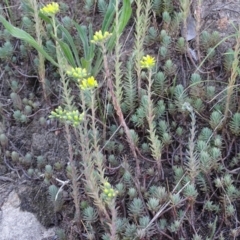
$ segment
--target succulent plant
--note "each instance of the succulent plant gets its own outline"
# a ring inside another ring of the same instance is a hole
[[[8,139],[6,135],[7,134],[1,133],[0,136],[0,144],[4,147],[6,147],[8,144]]]

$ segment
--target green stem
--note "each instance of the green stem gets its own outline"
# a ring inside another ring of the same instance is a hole
[[[47,91],[45,79],[45,63],[44,65],[45,60],[44,56],[38,51],[39,64],[38,67],[39,83],[40,81],[42,85],[44,98],[46,102],[48,102]],[[41,34],[42,26],[41,21],[38,15],[38,8],[37,1],[35,0],[33,1],[32,2],[34,11],[35,29],[38,44],[42,49],[42,38]]]

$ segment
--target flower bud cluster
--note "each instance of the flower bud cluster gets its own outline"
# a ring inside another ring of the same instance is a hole
[[[114,190],[111,186],[109,182],[105,182],[103,186],[103,194],[104,198],[108,201],[110,201],[114,198],[115,198],[118,193],[118,191]]]
[[[96,80],[93,76],[88,77],[89,74],[88,74],[86,69],[84,68],[72,68],[66,72],[68,76],[73,78],[77,80],[79,88],[82,90],[89,90],[94,88],[98,86],[98,84]]]
[[[100,29],[99,31],[95,32],[94,37],[93,35],[93,40],[91,40],[91,43],[97,44],[106,42],[110,37],[111,37],[112,33],[110,33],[107,31],[103,33],[102,32]]]
[[[84,68],[79,68],[81,67],[74,68],[72,67],[71,69],[66,72],[68,76],[76,79],[83,79],[87,77],[88,75],[87,70]]]
[[[62,121],[72,125],[75,126],[79,125],[83,118],[84,113],[82,113],[80,114],[78,110],[69,111],[62,109],[62,108],[60,105],[59,107],[55,109],[55,110],[51,112],[50,118],[57,118]]]

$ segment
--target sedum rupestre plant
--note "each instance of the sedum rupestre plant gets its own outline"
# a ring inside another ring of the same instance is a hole
[[[49,194],[56,216],[61,212],[65,222],[71,221],[62,236],[66,239],[125,239],[228,239],[225,229],[237,240],[239,226],[237,214],[239,194],[238,181],[240,117],[238,111],[239,45],[239,30],[233,36],[236,41],[234,50],[228,51],[221,57],[218,46],[223,43],[218,32],[201,31],[201,19],[199,13],[202,2],[198,0],[196,4],[190,1],[182,0],[177,4],[171,0],[134,0],[85,1],[82,13],[86,18],[81,24],[76,17],[77,11],[73,11],[73,17],[65,16],[69,11],[65,4],[58,2],[39,4],[35,1],[24,0],[21,5],[25,16],[22,17],[22,27],[14,27],[2,13],[0,19],[6,29],[1,29],[1,38],[4,42],[0,49],[0,63],[4,68],[4,75],[9,80],[7,88],[8,104],[1,104],[0,109],[4,127],[0,126],[0,141],[4,164],[12,171],[20,172],[31,181],[41,179],[49,188]],[[25,143],[14,139],[10,130],[6,130],[6,121],[17,127],[29,129],[36,119],[45,137],[53,133],[48,145],[57,137],[65,153],[58,159],[55,155],[51,157],[41,149],[33,150]],[[41,84],[26,95],[27,84],[13,78],[20,70],[13,67],[31,52],[32,59],[31,74],[20,72],[21,76],[37,79]],[[192,9],[196,11],[196,31],[195,35],[196,53],[190,48],[188,36],[188,23]],[[209,69],[217,58],[224,67],[221,71],[221,81],[217,80]],[[14,37],[21,41],[14,49]],[[132,41],[128,41],[126,34],[133,35]],[[100,23],[95,26],[95,17]],[[203,219],[207,219],[207,224],[203,225]],[[71,224],[72,231],[67,230]],[[21,55],[17,57],[15,51]]]

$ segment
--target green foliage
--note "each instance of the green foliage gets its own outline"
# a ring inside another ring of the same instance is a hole
[[[239,136],[240,132],[240,113],[235,113],[232,117],[229,123],[229,126],[230,130],[234,135]]]
[[[192,108],[190,104],[186,103],[184,103],[183,108],[185,108],[190,112],[191,122],[190,134],[188,146],[188,150],[186,152],[186,157],[188,161],[186,163],[186,167],[188,171],[189,176],[191,180],[191,182],[194,182],[197,175],[198,175],[199,171],[199,157],[196,151],[195,143],[196,133],[196,117]],[[189,186],[188,184],[187,188]]]
[[[223,120],[223,116],[221,112],[217,111],[213,111],[210,116],[210,120],[209,123],[211,127],[214,131],[217,130],[221,129],[222,128]]]
[[[26,42],[36,49],[39,52],[48,60],[55,66],[59,66],[58,65],[51,56],[46,53],[43,48],[41,48],[32,36],[23,30],[19,28],[14,27],[14,26],[7,21],[4,17],[0,15],[0,21],[9,32],[12,36],[22,40]]]
[[[20,96],[18,95],[20,94],[18,94],[14,92],[13,91],[10,95],[10,97],[13,103],[14,109],[22,110],[22,106],[23,108],[22,103]]]
[[[128,113],[131,111],[135,110],[137,103],[137,84],[135,76],[133,74],[133,69],[134,67],[132,59],[127,62],[127,70],[123,87],[124,91],[124,102],[123,102],[125,105],[124,113]]]
[[[4,31],[0,30],[0,39],[2,39],[6,41],[10,41],[12,38],[11,34],[10,33],[7,29],[2,30]]]
[[[19,154],[15,151],[14,150],[11,154],[12,161],[15,162],[19,161]],[[5,139],[7,138],[3,138],[1,135],[0,138],[1,145],[3,141],[4,144],[4,142],[8,143],[7,142]]]
[[[163,0],[162,7],[163,7],[163,11],[166,11],[170,13],[171,14],[172,13],[174,8],[173,3],[173,1],[171,0]]]
[[[13,47],[10,41],[6,41],[3,45],[4,46],[0,47],[0,59],[7,61],[9,61],[13,54]]]
[[[141,106],[136,110],[135,114],[132,115],[131,120],[137,127],[143,127],[145,123],[146,119],[146,114],[148,102],[147,104],[147,96],[145,95],[143,95],[141,99]]]
[[[192,104],[194,109],[199,113],[203,112],[205,109],[204,102],[199,98],[198,98],[194,100]]]
[[[16,110],[15,112],[14,110],[13,117],[17,122],[23,123],[27,123],[29,119],[28,118],[28,117],[19,110]]]
[[[6,135],[3,133],[1,133],[0,136],[0,144],[4,147],[6,147],[8,143],[8,139]]]
[[[134,188],[129,188],[128,193],[129,197],[131,200],[135,198],[137,195],[137,190]]]
[[[147,203],[147,206],[150,211],[154,214],[158,211],[159,207],[159,201],[160,203],[159,199],[154,198],[150,198]]]
[[[94,207],[89,206],[83,210],[83,220],[87,222],[89,224],[91,224],[97,221],[98,219],[98,214],[96,210],[97,209],[92,208]]]
[[[172,18],[172,20],[169,27],[170,28],[169,33],[172,36],[178,36],[178,34],[181,24],[183,16],[182,17],[182,12],[176,12],[174,11]],[[182,47],[182,45],[184,44],[180,43]],[[180,41],[182,41],[181,39]]]
[[[181,222],[178,220],[174,220],[176,221],[172,222],[168,229],[169,229],[170,232],[175,233],[178,231],[179,231],[180,225],[181,227]]]
[[[206,31],[203,31],[201,35],[200,42],[201,45],[204,51],[208,51],[208,49],[212,48],[214,49],[217,44],[218,44],[220,40],[219,33],[216,31],[215,30],[212,34]]]
[[[173,63],[171,60],[167,60],[164,66],[164,72],[166,76],[171,77],[175,75],[176,73],[176,65],[174,64]]]
[[[134,130],[130,130],[131,140],[132,138],[133,143],[137,146],[139,141],[139,139],[138,135]]]
[[[166,11],[165,10],[162,14],[162,17],[165,24],[167,24],[167,26],[170,24],[171,20],[171,18],[168,12]]]
[[[152,5],[152,9],[155,13],[156,15],[160,15],[161,12],[162,0],[153,0]]]
[[[165,77],[164,73],[159,71],[160,72],[157,72],[154,76],[153,88],[152,90],[156,95],[160,96],[164,96],[167,86],[166,85],[166,75]]]
[[[141,149],[143,153],[149,153],[150,152],[150,148],[148,143],[144,143],[141,145]]]
[[[156,104],[156,107],[154,108],[155,112],[154,114],[156,119],[159,119],[164,116],[166,112],[166,108],[165,104],[163,100],[159,100]]]
[[[98,0],[97,5],[98,3],[98,10],[102,16],[105,16],[107,9],[108,6],[105,0]]]
[[[61,146],[68,150],[67,154],[53,162],[47,153],[27,152],[25,143],[18,152],[16,148],[20,143],[12,141],[12,132],[0,131],[1,153],[8,164],[23,170],[26,176],[36,178],[40,176],[49,187],[49,194],[56,213],[62,210],[63,203],[62,188],[70,181],[75,209],[76,233],[87,239],[94,239],[98,236],[103,239],[157,239],[166,237],[184,239],[182,234],[190,222],[194,227],[187,230],[191,239],[202,239],[196,228],[202,220],[194,217],[196,213],[196,201],[204,217],[222,214],[220,220],[216,217],[214,222],[208,222],[209,233],[206,238],[220,237],[220,233],[216,235],[216,226],[232,227],[232,220],[236,215],[236,203],[240,195],[235,175],[239,162],[237,138],[240,134],[240,114],[236,112],[237,104],[231,99],[231,116],[224,121],[223,111],[226,87],[222,81],[218,81],[224,74],[215,79],[213,72],[208,72],[218,53],[216,46],[220,42],[219,33],[203,31],[200,36],[200,57],[208,56],[202,63],[195,62],[194,68],[186,60],[186,42],[179,34],[183,14],[173,0],[135,1],[135,29],[130,29],[129,20],[132,16],[132,1],[102,0],[98,1],[86,0],[84,5],[86,17],[85,25],[73,21],[72,17],[62,16],[64,12],[59,13],[60,17],[55,18],[57,29],[53,27],[53,19],[39,14],[46,28],[42,37],[44,47],[38,47],[33,30],[32,9],[23,2],[24,13],[20,28],[14,27],[1,15],[0,20],[7,29],[1,32],[0,36],[3,43],[0,49],[0,59],[9,82],[7,92],[11,102],[0,106],[1,118],[18,126],[36,117],[43,131],[55,122],[48,119],[49,114],[36,115],[49,108],[39,108],[40,91],[32,98],[22,97],[28,89],[27,85],[13,79],[18,71],[3,62],[11,62],[17,65],[20,59],[24,70],[25,59],[31,51],[32,61],[39,67],[41,61],[30,47],[34,48],[50,61],[46,69],[46,79],[51,79],[51,84],[57,86],[52,92],[51,101],[56,101],[55,95],[61,98],[57,100],[68,112],[69,121],[78,117],[75,113],[82,112],[81,119],[74,125],[66,124],[52,136],[67,140],[67,145]],[[83,67],[97,79],[99,87],[91,91],[84,91],[74,84],[80,80],[71,81],[64,78],[69,67]],[[107,32],[112,33],[111,37],[99,48],[92,42],[96,25],[92,25],[97,15],[102,19],[101,30],[103,34]],[[228,50],[223,59],[224,69],[220,70],[229,75],[232,71],[236,50]],[[152,54],[156,63],[154,69],[142,69],[140,62],[145,53]],[[134,42],[125,42],[120,38],[126,29],[135,33]],[[13,50],[13,40],[12,35],[23,41]],[[140,173],[135,173],[137,160],[140,160]],[[63,184],[60,189],[52,184],[57,182]],[[59,180],[66,175],[70,180]],[[63,234],[62,240],[70,237]],[[20,57],[14,55],[19,50]],[[237,90],[233,97],[238,98]],[[33,68],[26,74],[31,75]],[[68,216],[74,215],[74,209]],[[94,17],[87,14],[94,12]],[[108,196],[109,192],[115,195]],[[107,181],[109,188],[105,187]]]
[[[226,71],[229,72],[231,71],[233,62],[234,60],[234,51],[232,49],[228,49],[226,53],[224,55],[223,64]]]
[[[151,197],[154,198],[158,199],[161,204],[162,204],[167,200],[168,196],[168,194],[165,188],[166,187],[157,187],[153,185],[152,187],[151,185],[149,192]]]
[[[93,0],[85,0],[84,10],[88,13],[89,13],[93,10],[94,6],[94,2],[96,1]]]
[[[142,199],[136,198],[134,198],[130,205],[128,209],[129,210],[129,214],[135,218],[137,218],[141,216],[144,210],[144,206],[141,200]]]
[[[114,43],[115,45],[117,35],[119,35],[120,36],[123,32],[132,14],[132,10],[131,3],[129,0],[123,0],[122,3],[122,7],[119,11],[118,27],[116,29],[116,27],[114,22],[110,28],[110,32],[112,33],[112,36],[108,43],[107,48],[110,52],[114,47]],[[110,7],[105,15],[105,20],[104,18],[102,30],[106,30],[106,26],[108,26],[107,22],[105,26],[105,22],[110,20],[108,15],[111,15],[111,17],[113,13]],[[111,0],[109,5],[115,6],[114,5],[115,0],[112,1]]]
[[[176,51],[180,53],[180,54],[184,54],[186,51],[185,39],[182,37],[180,37],[177,42],[176,47]]]
[[[208,59],[206,59],[210,62],[213,61],[214,58],[216,54],[215,48],[208,48],[207,51]]]
[[[202,81],[201,76],[197,73],[195,73],[191,75],[191,80],[190,78],[191,82],[191,88],[193,86],[194,87],[195,86],[202,85]]]
[[[188,184],[184,190],[184,196],[191,199],[196,199],[198,194],[198,193],[194,185],[193,184],[189,184],[189,186]]]
[[[158,30],[153,27],[151,27],[148,29],[148,33],[146,37],[145,36],[145,41],[146,45],[150,45],[154,43],[159,40],[159,35]]]
[[[181,85],[177,85],[174,89],[174,97],[175,101],[174,99],[175,104],[180,112],[185,111],[183,110],[182,109],[182,105],[186,102],[188,97],[187,94],[184,89],[183,85],[179,84]]]
[[[127,224],[124,235],[127,239],[131,239],[134,238],[137,231],[137,226],[134,224]]]
[[[56,51],[54,43],[53,44],[52,40],[48,40],[47,39],[46,44],[45,48],[44,48],[47,53],[52,56],[54,56],[56,53]]]
[[[212,212],[219,212],[220,208],[219,209],[219,205],[215,204],[211,201],[206,201],[204,205],[204,210],[206,210]]]
[[[169,58],[170,53],[168,48],[164,46],[161,46],[159,49],[159,53],[163,60],[164,58],[164,60],[168,58]]]
[[[205,193],[207,193],[209,190],[209,184],[208,186],[206,178],[201,172],[196,178],[197,185],[199,186],[201,191]]]
[[[63,200],[62,191],[54,185],[50,185],[48,189],[49,191],[50,200],[51,200],[54,206],[54,212],[58,212],[61,211],[64,201]]]
[[[22,21],[23,29],[27,31],[28,33],[32,35],[35,34],[34,25],[33,21],[28,17],[27,16],[23,16]]]
[[[162,30],[160,33],[160,39],[162,46],[163,46],[167,49],[169,48],[172,40],[170,36],[169,36],[165,30]]]
[[[203,141],[205,142],[209,142],[212,136],[212,130],[206,127],[202,129],[198,137],[198,139]]]
[[[71,30],[73,26],[73,22],[71,18],[67,16],[64,16],[62,19],[62,23],[65,29],[66,28],[69,32]]]

